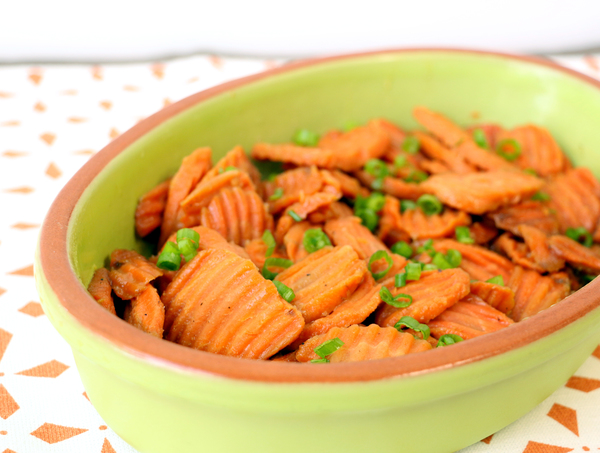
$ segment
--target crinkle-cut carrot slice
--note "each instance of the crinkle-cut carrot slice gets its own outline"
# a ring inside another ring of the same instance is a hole
[[[562,235],[556,235],[550,237],[548,241],[551,249],[558,257],[566,261],[574,267],[596,274],[600,273],[600,255],[599,255],[591,249],[584,246],[578,242]]]
[[[413,183],[409,183],[397,178],[387,176],[383,180],[382,186],[380,190],[384,193],[394,196],[400,199],[407,199],[416,200],[425,193],[421,184]],[[376,178],[372,175],[363,170],[355,171],[355,174],[360,181],[366,186],[371,187]]]
[[[108,270],[104,268],[98,268],[95,272],[88,286],[88,291],[99,304],[113,314],[116,315],[115,307],[113,301],[111,284]]]
[[[384,205],[379,214],[379,223],[378,238],[385,243],[392,245],[399,241],[406,241],[410,240],[410,236],[402,227],[402,219],[399,200],[392,196],[386,195]]]
[[[337,160],[336,155],[332,151],[319,148],[313,148],[288,144],[277,144],[257,143],[252,149],[251,155],[254,159],[261,160],[266,160],[289,163],[299,166],[313,166],[332,169],[337,167]]]
[[[277,362],[281,362],[298,363],[296,359],[296,350],[291,352],[283,355],[279,355],[272,358],[271,357],[271,361]]]
[[[521,172],[499,170],[495,171],[472,173],[462,175],[447,173],[432,176],[420,184],[422,189],[434,194],[446,205],[475,214],[483,214],[507,205],[515,204],[531,196],[543,186],[543,181],[537,177]]]
[[[453,334],[458,335],[465,340],[500,330],[514,324],[514,321],[504,314],[486,303],[478,297],[473,295],[469,295],[464,299],[455,304],[433,320],[428,323],[432,335],[438,338],[446,334]]]
[[[454,151],[447,148],[436,140],[425,133],[419,132],[415,132],[415,135],[419,140],[423,153],[432,159],[441,163],[452,172],[462,174],[473,172],[477,170],[473,166],[466,162],[462,155]]]
[[[260,172],[258,170],[252,163],[242,147],[238,145],[228,152],[223,158],[219,160],[211,170],[206,174],[206,178],[209,179],[223,173],[228,167],[234,167],[248,174],[254,185],[258,193],[262,196],[262,184]]]
[[[348,298],[361,282],[368,271],[365,262],[359,258],[355,251],[350,246],[334,247],[326,247],[309,255],[305,258],[279,274],[276,279],[292,289],[295,294],[295,298],[292,302],[301,312],[307,323],[331,313],[344,299]]]
[[[166,338],[171,341],[200,350],[240,358],[267,359],[294,341],[304,326],[302,315],[295,307],[282,299],[273,283],[263,278],[253,263],[225,250],[211,249],[200,252],[187,266],[190,274],[183,285],[167,305],[165,320]]]
[[[530,255],[534,262],[538,264],[543,271],[554,272],[563,268],[565,264],[564,260],[559,257],[551,250],[548,237],[542,230],[528,225],[523,224],[518,228],[530,252]]]
[[[570,285],[569,280],[566,274],[558,273],[558,278],[553,278],[552,274],[549,276],[542,276],[538,272],[531,270],[527,270],[519,266],[516,266],[507,285],[515,292],[515,306],[511,314],[511,318],[517,322],[534,315],[558,302],[567,296],[570,291]]]
[[[325,342],[334,338],[339,338],[345,345],[327,357],[331,363],[342,362],[351,362],[389,358],[430,350],[432,346],[427,341],[415,338],[410,333],[400,332],[392,327],[383,327],[374,324],[367,326],[353,325],[345,328],[335,327],[331,329],[325,334],[312,337],[299,348],[296,354],[296,359],[300,362],[307,362],[320,358],[313,350]]]
[[[273,219],[262,200],[255,191],[243,190],[241,187],[223,188],[216,196],[215,196],[207,207],[202,209],[200,217],[201,225],[215,230],[229,241],[242,246],[250,240],[260,238],[265,230],[273,230]]]
[[[515,305],[514,292],[511,288],[487,282],[478,281],[476,282],[471,282],[470,289],[472,294],[479,297],[485,302],[497,310],[505,314],[510,314]]]
[[[324,180],[321,173],[314,165],[310,167],[303,167],[283,172],[276,177],[274,181],[265,183],[265,196],[272,214],[278,213],[294,203],[298,202],[306,196],[320,191],[324,184]],[[270,199],[278,191],[283,192],[281,196],[274,199]]]
[[[360,182],[354,177],[350,176],[345,173],[338,170],[331,171],[331,175],[339,182],[341,191],[344,196],[354,199],[359,195],[365,197],[369,195],[369,190],[362,186]]]
[[[533,258],[530,253],[529,247],[524,243],[515,240],[510,233],[504,233],[496,240],[493,246],[493,250],[500,252],[509,258],[514,263],[523,267],[537,271],[541,273],[545,271]]]
[[[377,308],[381,301],[379,294],[382,285],[376,284],[373,278],[367,273],[365,277],[354,293],[340,304],[329,314],[306,324],[301,334],[292,346],[299,345],[308,339],[316,335],[324,334],[334,327],[348,327],[354,324],[362,323]]]
[[[353,216],[354,214],[351,208],[347,205],[341,202],[335,201],[330,204],[317,209],[308,215],[308,219],[311,223],[315,224],[319,224],[324,223],[329,220]]]
[[[472,279],[484,281],[499,275],[503,277],[505,283],[508,281],[514,268],[514,264],[504,257],[492,251],[480,246],[464,244],[453,240],[445,239],[434,242],[434,246],[435,250],[445,253],[450,249],[458,250],[462,256],[460,267],[470,275]]]
[[[125,300],[129,300],[138,295],[145,290],[147,284],[163,274],[162,270],[138,253],[132,250],[116,249],[111,254],[110,265],[111,269],[109,274],[112,288],[119,298]]]
[[[488,150],[481,148],[470,138],[456,147],[455,152],[462,156],[465,161],[478,168],[484,171],[493,171],[501,169],[514,172],[515,166],[511,163],[497,154]]]
[[[339,219],[331,220],[326,223],[324,230],[331,240],[333,244],[337,246],[350,245],[356,252],[361,259],[368,261],[373,254],[380,250],[386,251],[391,258],[393,262],[392,266],[387,275],[393,275],[402,269],[406,265],[406,261],[402,256],[391,253],[390,249],[378,238],[371,233],[368,229],[361,224],[361,220],[356,217],[346,217]],[[373,273],[381,272],[387,268],[388,264],[382,260],[372,263],[371,269]]]
[[[314,228],[322,229],[314,225],[307,221],[303,221],[301,222],[296,222],[285,235],[283,241],[287,255],[292,261],[296,262],[304,258],[309,254],[305,249],[303,243],[304,235],[307,230]]]
[[[436,317],[468,294],[470,290],[469,275],[461,269],[449,269],[441,271],[435,271],[427,274],[423,274],[419,280],[407,282],[406,286],[395,288],[393,281],[389,280],[383,284],[388,286],[393,295],[404,294],[410,295],[413,300],[410,306],[403,308],[397,308],[385,303],[381,304],[376,315],[376,323],[382,326],[393,326],[404,316],[411,316],[421,323],[425,323]]]
[[[410,209],[401,214],[401,221],[399,225],[401,230],[408,232],[409,236],[414,240],[418,239],[431,238],[435,239],[450,236],[454,234],[456,227],[461,226],[468,226],[471,222],[471,218],[465,211],[458,211],[451,209],[445,209],[442,214],[426,215],[420,208],[415,209]]]
[[[402,129],[395,124],[385,119],[374,119],[373,122],[377,123],[388,135],[390,139],[391,146],[394,148],[401,148],[402,145],[407,135]]]
[[[246,243],[244,249],[249,259],[256,265],[259,270],[262,269],[267,258],[266,254],[268,247],[262,239],[255,239]],[[287,259],[288,255],[283,251],[276,247],[270,257]]]
[[[158,185],[140,198],[135,213],[135,223],[136,233],[141,237],[145,237],[157,228],[161,226],[169,192],[170,179]]]
[[[446,173],[451,170],[443,163],[439,161],[426,159],[422,159],[419,163],[419,167],[426,172],[430,174],[435,174]]]
[[[170,182],[161,230],[159,245],[162,245],[173,232],[176,231],[181,208],[180,203],[191,193],[194,188],[210,169],[211,165],[211,148],[204,147],[196,150],[188,156],[184,158],[179,169]]]
[[[558,221],[554,212],[546,203],[535,201],[527,200],[512,206],[504,207],[487,215],[495,222],[495,224],[498,228],[507,230],[516,235],[521,235],[520,230],[520,225],[526,225],[537,228],[547,234],[553,234],[558,233],[559,227]]]
[[[583,227],[589,231],[594,232],[600,217],[600,199],[598,195],[600,190],[598,181],[587,168],[575,168],[563,174],[559,174],[549,181],[544,190],[551,198],[548,205],[556,211],[561,233],[563,233],[569,228]]]
[[[204,178],[189,195],[181,203],[181,212],[178,221],[177,228],[197,226],[200,222],[201,213],[204,208],[208,207],[214,198],[223,190],[227,188],[239,188],[247,191],[256,192],[256,187],[246,172],[238,170],[230,170],[209,178]]]
[[[499,139],[514,139],[521,145],[521,154],[515,161],[516,165],[524,169],[533,169],[538,174],[543,177],[562,172],[568,167],[568,162],[566,157],[554,139],[548,131],[541,127],[529,124],[515,128],[500,135]]]
[[[143,292],[131,299],[124,312],[124,320],[135,327],[158,338],[162,339],[165,315],[165,307],[161,301],[156,289],[152,285],[148,284]]]
[[[484,222],[475,222],[469,227],[471,238],[474,240],[475,244],[482,245],[487,244],[499,235],[499,231],[496,227],[491,224]]]
[[[490,147],[491,150],[495,150],[500,136],[505,130],[502,126],[492,123],[485,123],[472,126],[466,129],[472,136],[474,131],[478,129],[482,130]]]

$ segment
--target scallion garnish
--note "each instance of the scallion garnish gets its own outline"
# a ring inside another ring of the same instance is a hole
[[[428,264],[424,264],[422,267],[422,271],[431,271],[438,270],[438,268],[435,264],[429,263]]]
[[[509,138],[500,141],[497,145],[496,149],[496,153],[505,159],[509,161],[513,161],[517,159],[521,155],[522,151],[521,145],[514,139]]]
[[[355,216],[360,218],[363,225],[373,232],[377,226],[379,222],[379,217],[374,211],[366,209],[359,209],[355,211]]]
[[[454,249],[449,249],[446,253],[446,261],[450,264],[452,268],[456,268],[459,267],[462,261],[462,255],[458,250]]]
[[[280,199],[283,196],[284,192],[283,188],[279,187],[278,187],[269,198],[269,200],[273,200],[272,201]]]
[[[457,335],[453,334],[446,334],[441,336],[438,340],[437,346],[435,347],[442,347],[451,345],[463,341],[463,338]]]
[[[464,226],[460,226],[456,227],[455,232],[456,238],[458,242],[466,244],[472,244],[475,242],[471,235],[471,233],[468,227]]]
[[[435,264],[439,269],[443,270],[452,268],[452,266],[448,262],[445,257],[443,253],[439,252],[434,255],[434,256],[432,260],[433,264]]]
[[[571,239],[576,241],[580,243],[586,247],[591,247],[593,243],[593,236],[583,227],[579,227],[577,228],[567,228],[565,235]]]
[[[197,243],[188,238],[184,238],[179,240],[177,245],[180,253],[182,255],[186,262],[190,261],[196,256],[198,247]]]
[[[430,329],[426,324],[422,324],[412,317],[408,316],[404,316],[393,326],[400,332],[404,330],[403,327],[411,329],[417,332],[421,332],[425,341],[430,335]]]
[[[233,171],[238,170],[238,168],[234,166],[228,166],[224,168],[219,168],[218,170],[218,174],[221,174],[229,171]]]
[[[399,241],[392,245],[391,250],[394,253],[402,256],[408,259],[410,259],[411,258],[413,254],[413,250],[411,246],[407,243],[403,241]]]
[[[409,281],[415,281],[420,279],[421,273],[421,264],[419,263],[408,263],[405,268],[406,276],[406,280]]]
[[[276,242],[273,235],[270,230],[265,230],[262,236],[263,241],[267,247],[266,254],[265,252],[265,257],[270,257],[273,253],[275,249],[276,245]]]
[[[491,278],[485,281],[487,283],[496,284],[494,285],[504,286],[504,280],[502,276],[501,275],[497,275],[497,276]]]
[[[372,255],[369,260],[368,265],[368,269],[371,273],[374,279],[378,280],[384,277],[392,267],[393,263],[393,260],[385,250],[379,250]],[[386,269],[380,272],[373,273],[372,268],[373,263],[382,259],[384,259],[388,265]]]
[[[384,178],[376,178],[371,184],[371,188],[375,190],[380,190],[383,188],[384,182]]]
[[[401,293],[395,296],[394,297],[387,287],[383,286],[380,290],[379,294],[382,301],[389,305],[393,306],[397,308],[406,308],[412,304],[413,300],[411,295]]]
[[[319,141],[320,137],[319,135],[311,131],[304,129],[302,129],[297,131],[293,138],[294,143],[301,146],[309,147],[313,147],[317,146]]]
[[[416,209],[417,205],[414,201],[410,200],[402,200],[401,199],[400,204],[401,213],[403,213],[407,210],[409,210]]]
[[[316,228],[314,229],[309,229],[304,233],[303,240],[303,246],[307,252],[312,253],[321,249],[326,246],[331,246],[331,243],[328,237],[322,230]]]
[[[536,192],[531,198],[531,200],[536,201],[548,201],[552,198],[547,193],[540,191]]]
[[[399,155],[395,157],[394,162],[394,168],[397,170],[403,167],[407,164],[407,160],[406,156],[402,155]]]
[[[277,267],[287,269],[294,263],[290,260],[284,259],[285,258],[270,257],[265,260],[262,271],[263,276],[267,279],[272,280],[279,274],[269,270],[269,267]]]
[[[326,358],[335,352],[343,346],[344,342],[337,337],[326,341],[314,349],[315,354],[317,354],[322,360],[314,360],[310,362],[314,363],[325,363],[330,361]],[[323,362],[324,359],[327,362]]]
[[[443,209],[443,206],[441,202],[436,196],[429,194],[421,195],[417,201],[417,206],[420,207],[423,212],[428,216],[429,216],[441,213]]]
[[[433,257],[434,256],[436,252],[433,248],[433,240],[431,239],[427,239],[422,245],[417,248],[417,252],[420,253],[427,253],[431,256]]]
[[[379,217],[377,214],[383,207],[385,203],[385,197],[381,193],[375,192],[367,197],[357,196],[354,206],[354,214],[362,220],[363,225],[367,227],[370,231],[374,231],[379,222]]]
[[[522,171],[533,176],[538,176],[538,173],[532,168],[527,168]]]
[[[178,270],[181,264],[181,257],[179,249],[175,243],[169,241],[165,245],[157,260],[157,267],[167,270],[173,271]]]
[[[402,144],[402,150],[403,150],[410,154],[415,154],[419,151],[420,145],[419,139],[418,138],[413,136],[410,136],[405,138]]]
[[[478,128],[474,130],[473,129],[472,137],[473,135],[473,139],[477,145],[481,148],[485,149],[489,149],[490,147],[485,133],[483,129],[479,128]]]
[[[407,182],[412,182],[419,183],[425,181],[428,177],[428,176],[425,172],[418,170],[413,170],[404,180]]]
[[[199,233],[196,231],[192,229],[188,228],[183,228],[179,230],[178,230],[176,235],[177,241],[178,242],[185,238],[191,239],[193,241],[197,244],[199,243],[200,237]]]
[[[295,297],[295,293],[292,289],[281,282],[276,280],[273,281],[281,297],[289,303],[293,301]]]
[[[325,358],[320,358],[322,359],[314,359],[309,362],[311,363],[329,363],[329,360]]]
[[[398,288],[406,286],[407,276],[406,272],[401,272],[403,273],[396,274],[395,277],[395,287]]]
[[[302,220],[302,219],[295,211],[291,210],[290,210],[287,212],[290,217],[297,222],[303,221]]]
[[[373,158],[367,161],[364,167],[364,170],[371,175],[377,178],[383,178],[389,174],[389,170],[386,163],[379,159]]]

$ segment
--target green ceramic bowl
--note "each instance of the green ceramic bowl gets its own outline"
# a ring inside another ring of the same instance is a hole
[[[42,229],[36,260],[36,282],[46,314],[71,347],[89,399],[111,428],[140,452],[242,452],[247,453],[294,452],[451,452],[488,436],[528,412],[565,382],[600,343],[600,278],[548,310],[513,327],[450,347],[412,356],[361,363],[310,365],[242,360],[205,353],[154,338],[115,318],[95,303],[85,290],[95,268],[100,267],[114,248],[134,248],[147,253],[150,247],[134,235],[134,212],[139,196],[175,172],[182,158],[200,145],[211,145],[217,158],[238,143],[248,148],[257,141],[286,142],[300,126],[322,132],[350,121],[363,122],[373,117],[386,117],[410,129],[417,126],[410,114],[416,104],[442,112],[463,125],[478,121],[495,121],[509,127],[529,121],[549,128],[576,165],[585,165],[600,175],[600,83],[542,60],[481,52],[453,50],[400,50],[325,59],[294,64],[207,90],[175,103],[132,128],[91,159],[65,187],[51,208]]]

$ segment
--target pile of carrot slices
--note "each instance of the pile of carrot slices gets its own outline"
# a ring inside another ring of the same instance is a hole
[[[129,250],[115,250],[110,257],[110,267],[96,270],[88,290],[100,305],[132,325],[156,337],[196,349],[238,358],[320,363],[382,359],[444,347],[507,328],[554,305],[600,273],[600,183],[587,168],[573,168],[550,133],[537,125],[526,125],[507,130],[497,124],[483,124],[464,129],[440,114],[418,106],[413,113],[423,130],[408,132],[386,120],[376,118],[364,125],[319,135],[307,130],[299,130],[290,144],[257,143],[250,152],[253,160],[282,162],[282,172],[263,176],[241,147],[234,148],[213,166],[211,149],[202,147],[184,158],[178,173],[141,197],[135,214],[136,234],[157,244],[156,255],[148,258]]]

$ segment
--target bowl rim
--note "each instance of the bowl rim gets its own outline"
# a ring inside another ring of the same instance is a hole
[[[564,300],[558,307],[554,306],[536,315],[534,321],[527,319],[514,326],[491,335],[485,335],[453,347],[429,351],[416,360],[409,356],[372,361],[367,366],[361,362],[332,364],[325,366],[308,366],[304,364],[253,360],[243,360],[197,350],[152,337],[115,317],[96,303],[84,303],[94,301],[72,269],[68,254],[68,228],[73,210],[87,187],[109,162],[137,140],[156,127],[187,109],[221,94],[252,83],[297,70],[338,61],[385,55],[401,55],[413,53],[450,54],[488,56],[541,66],[580,80],[600,90],[600,81],[542,58],[488,51],[454,48],[401,48],[348,54],[298,61],[218,85],[189,96],[164,108],[138,123],[106,146],[88,161],[66,184],[52,204],[40,229],[39,246],[39,272],[43,274],[47,285],[56,296],[56,302],[74,318],[88,332],[107,341],[125,354],[176,371],[249,381],[288,383],[303,383],[362,382],[424,374],[476,362],[520,348],[555,332],[584,316],[600,306],[600,279],[595,280]]]

